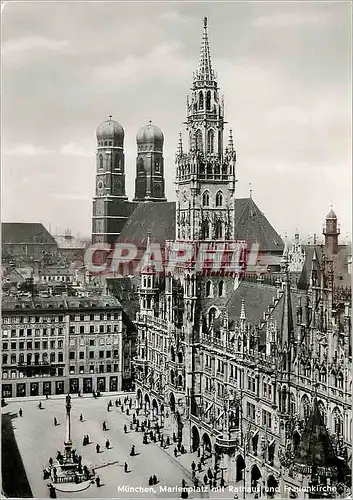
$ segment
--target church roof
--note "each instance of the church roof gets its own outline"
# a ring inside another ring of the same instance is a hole
[[[243,299],[244,301],[246,320],[252,325],[257,326],[262,319],[264,313],[273,302],[277,294],[277,289],[273,286],[256,283],[253,282],[241,281],[237,289],[233,291],[225,308],[228,313],[230,320],[238,320],[240,316]]]
[[[38,243],[51,244],[56,245],[55,239],[41,223],[25,223],[5,222],[1,224],[2,232],[2,244]]]
[[[146,202],[144,203],[139,203],[125,225],[117,241],[145,245],[148,231],[150,231],[151,237],[151,242],[157,242],[163,244],[167,240],[175,240],[175,220],[176,202]],[[260,252],[272,251],[283,252],[283,241],[251,198],[235,199],[235,238],[248,241],[250,244],[258,242],[260,245]]]
[[[175,240],[175,214],[176,206],[175,202],[146,202],[144,203],[139,203],[125,225],[118,239],[118,242],[127,242],[139,245],[145,246],[147,238],[147,233],[150,232],[151,242],[164,244],[166,240]]]
[[[311,414],[308,419],[301,437],[300,443],[294,457],[294,464],[311,467],[319,467],[328,468],[337,466],[337,459],[327,430],[324,424],[318,405],[316,397],[313,402],[313,406]]]
[[[262,251],[270,251],[283,252],[284,244],[281,238],[255,203],[252,198],[235,199],[235,238],[241,240],[245,240],[251,243],[258,242]]]

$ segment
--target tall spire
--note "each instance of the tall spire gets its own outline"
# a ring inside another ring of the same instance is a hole
[[[198,69],[195,76],[195,79],[201,81],[210,81],[215,79],[215,74],[212,68],[210,52],[208,36],[207,23],[207,16],[204,19],[204,26],[203,35],[200,54],[200,59]]]

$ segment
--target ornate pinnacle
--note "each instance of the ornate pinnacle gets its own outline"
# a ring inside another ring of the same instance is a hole
[[[208,80],[206,81],[215,80],[215,75],[212,69],[208,36],[207,25],[207,16],[204,19],[204,26],[203,35],[200,54],[200,58],[198,70],[196,74],[196,79],[203,81]]]
[[[182,137],[182,133],[180,131],[179,134],[179,138],[177,152],[178,155],[182,155],[183,151]]]
[[[234,144],[233,140],[232,129],[230,129],[229,133],[228,146],[228,150],[232,152],[234,151]]]
[[[240,318],[241,320],[245,320],[246,319],[245,308],[245,303],[244,299],[242,299],[241,304],[241,309]]]

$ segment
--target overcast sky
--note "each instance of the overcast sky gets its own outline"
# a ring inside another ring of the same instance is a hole
[[[254,200],[280,234],[292,235],[297,227],[304,240],[309,233],[321,233],[324,217],[332,204],[338,216],[343,236],[351,231],[351,125],[350,2],[194,3],[189,2],[139,3],[78,3],[61,1],[56,3],[10,2],[5,5],[2,22],[2,206],[2,221],[41,221],[54,232],[68,228],[83,235],[90,235],[95,178],[95,128],[111,114],[125,129],[127,193],[131,199],[134,193],[136,147],[135,138],[137,130],[151,120],[163,130],[165,137],[166,194],[169,200],[174,200],[175,152],[179,133],[186,114],[185,102],[198,61],[202,34],[203,17],[208,15],[211,56],[225,100],[226,119],[233,130],[237,152],[237,197],[248,197],[251,182]]]

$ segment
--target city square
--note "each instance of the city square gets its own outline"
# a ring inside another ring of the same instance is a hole
[[[57,489],[56,494],[58,498],[149,498],[153,496],[163,498],[180,498],[183,478],[189,488],[189,498],[233,498],[237,488],[233,485],[230,492],[225,486],[224,490],[219,486],[212,491],[201,481],[212,461],[207,460],[197,476],[201,478],[199,491],[195,490],[192,479],[191,462],[198,462],[197,453],[186,453],[175,458],[173,453],[175,445],[172,441],[168,448],[163,448],[157,443],[142,444],[143,434],[130,429],[134,407],[128,416],[114,402],[126,398],[126,393],[96,398],[90,397],[72,397],[71,429],[73,445],[78,455],[82,455],[82,461],[100,477],[101,485],[97,487],[94,480],[89,487],[81,491],[64,492]],[[51,480],[43,480],[43,471],[48,465],[50,457],[55,458],[57,451],[62,450],[65,433],[65,398],[59,397],[40,400],[12,401],[3,408],[2,414],[11,414],[15,436],[34,498],[48,498],[48,484]],[[149,486],[149,478],[156,474],[159,482],[154,486]],[[90,445],[83,446],[83,436],[89,434]],[[137,456],[131,457],[130,451],[134,444]],[[128,463],[128,473],[124,472],[124,462]],[[110,442],[109,450],[104,446],[108,438]],[[109,412],[107,407],[111,399],[113,404]],[[100,453],[96,452],[96,444],[100,444]],[[106,422],[107,430],[103,432],[103,422]],[[247,494],[245,498],[253,498],[254,494]],[[127,433],[123,432],[126,424],[128,428]],[[79,421],[81,413],[84,421]],[[21,408],[22,418],[18,415]],[[37,407],[41,401],[42,408]],[[58,420],[54,426],[54,418]],[[239,492],[239,498],[244,497]]]

